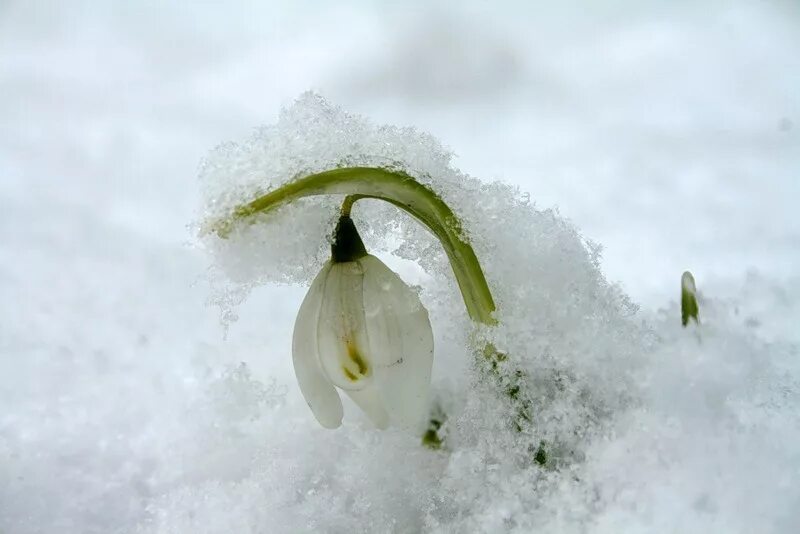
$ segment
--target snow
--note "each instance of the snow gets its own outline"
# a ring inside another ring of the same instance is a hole
[[[672,532],[795,532],[800,521],[800,357],[799,215],[800,16],[794,3],[565,4],[559,7],[484,4],[320,5],[316,3],[206,5],[70,2],[9,2],[0,6],[0,251],[0,494],[0,532]],[[229,203],[299,172],[345,158],[391,158],[408,170],[424,172],[465,221],[498,303],[499,329],[473,333],[443,257],[433,240],[406,216],[372,201],[358,202],[353,214],[368,247],[420,289],[437,339],[432,392],[448,416],[446,450],[421,448],[418,436],[398,430],[376,431],[352,405],[337,432],[318,427],[298,391],[289,355],[294,317],[307,287],[323,260],[338,199],[314,199],[276,214],[272,225],[258,225],[225,245],[197,239],[198,224],[219,194]],[[474,339],[488,338],[526,372],[537,410],[533,428],[520,435],[507,425],[508,403],[470,364]],[[701,325],[680,328],[680,275],[688,268],[697,282]],[[565,460],[559,469],[542,469],[523,458],[529,442],[557,442]],[[230,139],[240,144],[240,152],[207,151]]]

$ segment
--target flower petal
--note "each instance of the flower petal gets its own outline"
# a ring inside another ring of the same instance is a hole
[[[389,421],[389,416],[384,408],[382,399],[374,383],[370,383],[361,390],[344,390],[348,395],[368,417],[375,427],[380,429],[384,429],[388,427]]]
[[[375,386],[389,416],[398,425],[408,427],[415,425],[422,419],[427,406],[433,356],[433,335],[427,312],[414,291],[376,257],[369,255],[359,260],[363,267],[363,301],[369,344],[369,353],[375,367]]]
[[[333,384],[345,390],[361,390],[372,380],[372,367],[365,323],[362,295],[363,269],[357,262],[341,262],[332,264],[325,288],[320,311],[317,335],[320,367]]]
[[[341,425],[343,409],[340,397],[334,386],[323,373],[319,366],[317,339],[318,320],[326,281],[330,273],[331,264],[327,263],[314,280],[300,307],[296,321],[293,335],[292,352],[295,373],[302,393],[313,414],[322,426],[328,428],[336,428]]]

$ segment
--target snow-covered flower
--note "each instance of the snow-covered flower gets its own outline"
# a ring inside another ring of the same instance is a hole
[[[300,388],[315,417],[324,427],[335,428],[341,425],[343,409],[337,388],[343,390],[366,414],[376,427],[385,428],[391,423],[405,427],[413,426],[423,417],[427,404],[433,354],[433,337],[428,315],[417,294],[379,259],[367,253],[349,216],[342,216],[339,222],[334,240],[332,259],[326,263],[311,285],[298,313],[293,336],[293,363]]]

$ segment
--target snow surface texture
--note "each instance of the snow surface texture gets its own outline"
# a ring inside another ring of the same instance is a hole
[[[407,10],[230,6],[224,14],[159,4],[69,5],[21,2],[0,5],[0,532],[795,532],[800,523],[800,26],[795,4],[566,7],[554,11],[511,5]],[[434,393],[448,414],[448,451],[425,450],[416,435],[375,431],[351,403],[347,405],[344,427],[328,432],[317,425],[295,386],[289,353],[295,311],[306,289],[262,282],[305,282],[318,270],[339,199],[313,199],[273,215],[278,224],[258,226],[228,243],[204,242],[219,261],[207,272],[207,255],[189,245],[197,207],[227,192],[227,203],[289,177],[348,157],[393,159],[395,164],[423,173],[463,218],[488,273],[502,325],[492,336],[528,372],[537,393],[534,435],[520,435],[506,428],[504,399],[470,371],[469,325],[438,245],[412,220],[376,202],[360,202],[353,213],[368,245],[420,289],[436,334]],[[256,132],[233,152],[215,151],[201,170],[201,188],[192,180],[203,150],[227,138],[244,138],[253,122],[275,123],[271,114],[310,86],[349,108],[392,124],[414,124],[434,132],[460,155],[456,162],[433,138],[402,128],[381,128],[306,96],[281,114],[276,125]],[[521,448],[539,437],[564,444],[568,463],[557,471],[525,465]],[[694,271],[700,293],[701,328],[680,329],[679,273]],[[203,305],[210,295],[229,309],[227,342],[219,325],[219,309]],[[468,178],[456,166],[482,177],[501,177],[513,185]],[[603,256],[577,229],[606,246]]]
[[[416,262],[431,276],[423,283],[422,296],[438,331],[436,357],[440,372],[458,392],[440,396],[448,415],[448,448],[434,467],[425,461],[426,477],[402,481],[399,487],[383,484],[380,499],[367,481],[381,478],[391,458],[407,458],[415,440],[389,432],[376,436],[379,461],[363,465],[363,448],[338,449],[316,473],[333,481],[354,472],[357,482],[300,499],[290,508],[281,494],[261,497],[280,504],[289,515],[282,529],[291,530],[304,526],[331,531],[350,528],[454,531],[557,530],[592,526],[614,532],[626,528],[700,528],[706,531],[792,527],[796,511],[775,503],[775,493],[800,500],[800,489],[784,469],[800,460],[795,444],[800,437],[800,382],[787,371],[798,354],[789,347],[767,347],[710,303],[703,307],[703,327],[680,329],[677,308],[643,324],[633,303],[600,275],[596,253],[565,220],[549,210],[537,211],[515,188],[499,183],[483,184],[452,168],[449,154],[433,139],[410,128],[379,127],[328,104],[319,96],[309,92],[281,114],[277,125],[260,129],[244,143],[223,145],[211,154],[201,169],[208,219],[213,220],[293,177],[341,166],[391,166],[419,178],[437,191],[461,218],[496,296],[500,325],[488,338],[531,378],[524,384],[534,400],[534,429],[521,435],[511,428],[512,407],[476,374],[452,372],[471,360],[470,328],[443,249],[412,220],[390,205],[376,201],[358,203],[354,221],[366,230],[368,248]],[[246,290],[253,283],[295,281],[308,284],[329,254],[329,237],[342,197],[293,203],[251,225],[242,225],[225,240],[212,233],[205,238],[221,269]],[[530,464],[529,443],[556,443],[564,464],[554,472]],[[289,474],[266,469],[261,478],[249,477],[248,482],[266,485]],[[314,523],[293,523],[296,513],[316,509]],[[182,511],[187,504],[167,501],[170,514]],[[190,529],[194,516],[176,529]],[[767,490],[752,495],[752,483]],[[218,495],[205,487],[201,496]]]

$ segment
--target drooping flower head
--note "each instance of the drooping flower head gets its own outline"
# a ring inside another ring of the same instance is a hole
[[[341,425],[343,409],[337,388],[343,390],[366,414],[377,428],[386,428],[390,423],[409,428],[422,420],[427,404],[433,355],[433,336],[427,312],[416,293],[380,260],[368,254],[350,216],[342,215],[337,226],[332,247],[332,257],[313,281],[298,313],[293,336],[293,363],[301,390],[315,417],[325,428],[335,428]]]

